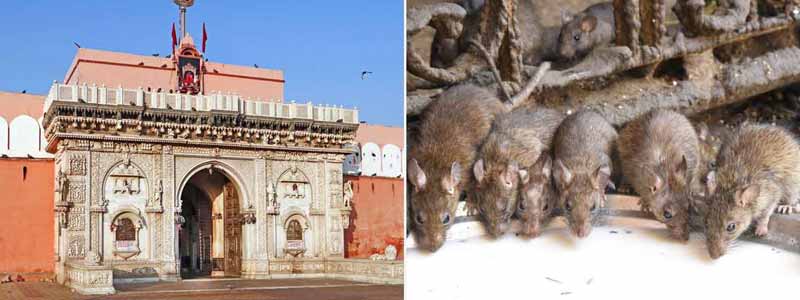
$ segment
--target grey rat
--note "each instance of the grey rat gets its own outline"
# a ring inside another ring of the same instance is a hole
[[[610,180],[612,169],[611,155],[617,135],[616,130],[601,116],[596,112],[584,110],[566,117],[559,127],[554,137],[553,150],[553,175],[559,197],[559,206],[564,209],[565,215],[572,233],[582,239],[591,233],[593,214],[598,207],[604,205],[606,185],[613,185]]]
[[[614,8],[612,2],[602,2],[590,6],[584,10],[574,15],[562,10],[562,24],[558,38],[558,55],[565,60],[570,60],[583,57],[597,47],[606,46],[610,44],[615,38],[615,27]]]
[[[492,236],[497,237],[503,234],[509,229],[510,219],[517,206],[520,179],[528,177],[527,168],[532,166],[543,155],[548,156],[554,132],[564,117],[563,113],[550,109],[538,109],[534,110],[518,109],[505,114],[497,116],[490,132],[480,149],[473,170],[475,184],[471,186],[468,199],[479,212],[488,233]]]
[[[800,194],[800,146],[789,132],[777,126],[745,124],[741,126],[723,146],[718,157],[718,169],[707,174],[708,205],[705,218],[707,246],[711,258],[716,259],[724,255],[729,244],[755,223],[755,235],[761,237],[768,233],[769,218],[778,207],[782,212],[792,207],[796,208]]]
[[[473,163],[479,146],[489,132],[494,116],[507,110],[500,100],[488,91],[473,85],[460,85],[447,90],[423,112],[413,146],[409,148],[407,169],[409,181],[412,186],[409,205],[411,209],[412,230],[420,248],[435,251],[441,247],[446,239],[446,231],[453,223],[460,194],[469,185],[472,178],[470,167]]]
[[[667,225],[673,237],[685,241],[689,240],[689,207],[692,200],[692,189],[700,161],[699,141],[694,128],[687,118],[679,113],[670,110],[658,109],[649,112],[629,122],[620,132],[617,142],[624,176],[640,197],[640,204],[643,210],[652,212],[656,219]]]
[[[551,221],[553,209],[558,205],[557,196],[552,178],[552,159],[550,151],[541,154],[535,165],[528,168],[526,173],[520,178],[520,195],[515,213],[516,217],[520,220],[521,226],[520,234],[525,237],[532,238],[537,237],[541,232],[541,228]]]

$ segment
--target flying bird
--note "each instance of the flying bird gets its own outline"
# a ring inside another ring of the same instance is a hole
[[[21,92],[22,94],[26,94],[27,90],[22,90]]]
[[[256,68],[258,68],[260,67],[256,64],[252,65]]]
[[[152,55],[152,56],[157,57],[161,56],[160,55],[159,53],[155,53],[153,54]]]
[[[173,56],[170,54],[166,56],[166,58],[170,58]]]
[[[367,79],[368,75],[374,73],[370,71],[362,71],[361,75],[361,79],[363,80]]]
[[[77,48],[81,48],[81,45],[76,42],[73,42],[73,43]]]

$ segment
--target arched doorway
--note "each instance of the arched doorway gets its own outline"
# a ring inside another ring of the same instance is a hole
[[[181,194],[181,215],[184,221],[179,230],[179,252],[181,278],[214,277],[238,277],[241,273],[242,242],[242,231],[240,219],[240,196],[235,183],[220,170],[209,168],[193,174],[184,185]]]

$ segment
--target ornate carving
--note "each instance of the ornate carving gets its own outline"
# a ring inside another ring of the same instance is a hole
[[[84,261],[87,265],[93,266],[97,266],[100,265],[101,261],[101,257],[100,256],[96,251],[91,250],[86,253],[86,255]]]
[[[279,214],[280,209],[280,205],[277,199],[277,194],[274,183],[267,183],[267,213],[273,215]]]
[[[68,215],[68,231],[83,231],[85,227],[85,213],[84,215],[85,209],[82,207],[75,207],[71,209]]]
[[[353,197],[353,185],[352,181],[348,181],[344,184],[343,191],[343,206],[346,210],[351,208],[351,204]]]
[[[69,161],[69,166],[70,174],[75,175],[86,175],[86,159],[84,155],[80,154],[71,154]]]
[[[61,169],[62,168],[58,168],[56,176],[56,187],[55,185],[56,201],[59,202],[64,202],[64,203],[68,202],[66,198],[67,197],[66,190],[68,186],[68,181],[67,177]]]
[[[163,212],[163,203],[162,205],[163,197],[163,180],[160,179],[156,181],[155,190],[152,198],[148,200],[147,207],[147,212]]]
[[[138,169],[130,163],[130,158],[127,158],[125,162],[117,166],[109,175],[109,180],[111,180],[113,184],[113,194],[123,194],[136,195],[140,193],[142,189],[141,184],[142,178],[144,177]]]
[[[85,240],[83,236],[79,235],[71,235],[68,242],[68,247],[67,256],[72,257],[81,257],[85,256]]]
[[[85,202],[85,184],[82,182],[68,182],[68,191],[67,196],[68,194],[67,201],[74,203],[81,204]]]

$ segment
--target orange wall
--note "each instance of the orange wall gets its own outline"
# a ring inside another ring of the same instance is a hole
[[[345,180],[353,181],[354,197],[352,202],[353,212],[351,213],[350,226],[345,232],[346,249],[347,249],[346,257],[355,258],[367,258],[374,253],[382,253],[387,245],[392,244],[398,249],[398,258],[403,259],[404,216],[403,191],[404,179],[392,178],[346,176]]]
[[[53,272],[54,260],[54,214],[53,210],[54,168],[53,159],[0,159],[0,273],[8,273]],[[23,167],[27,168],[27,174],[23,180]]]

